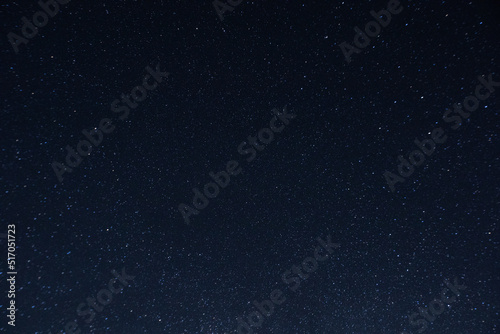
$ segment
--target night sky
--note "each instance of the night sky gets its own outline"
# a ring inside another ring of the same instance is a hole
[[[1,197],[0,270],[2,284],[0,333],[137,333],[411,334],[422,333],[491,334],[499,331],[500,271],[499,258],[500,184],[500,5],[498,1],[258,1],[65,1],[46,7],[44,2],[7,0],[0,4]],[[15,225],[15,298],[9,298],[7,233]],[[12,299],[15,303],[15,321],[6,316]],[[38,14],[43,5],[50,14]]]

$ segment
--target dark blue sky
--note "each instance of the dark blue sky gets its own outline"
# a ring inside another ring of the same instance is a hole
[[[354,45],[355,26],[363,30],[373,18],[369,11],[386,9],[389,1],[241,2],[220,19],[211,1],[86,2],[70,1],[15,52],[7,36],[11,32],[22,38],[23,16],[30,20],[40,8],[36,2],[7,1],[0,5],[1,44],[0,81],[1,116],[1,234],[13,223],[16,227],[16,328],[7,324],[7,242],[1,242],[0,270],[3,284],[0,330],[9,333],[57,333],[74,320],[82,333],[237,333],[238,316],[248,321],[248,315],[258,309],[251,302],[266,300],[278,288],[286,298],[253,333],[385,334],[416,333],[426,324],[425,333],[493,333],[498,330],[499,284],[498,244],[500,160],[499,115],[500,85],[480,89],[492,93],[453,130],[454,121],[442,119],[447,110],[474,93],[481,74],[499,83],[500,7],[495,1],[400,1],[402,11],[347,63],[340,46],[344,42]],[[406,159],[418,148],[413,141],[429,139],[434,128],[442,128],[447,137],[392,193],[383,173],[398,175],[398,155]],[[65,165],[66,145],[77,151],[77,143],[86,139],[81,130],[94,131],[105,118],[115,127],[60,183],[52,166],[54,160]],[[328,238],[340,245],[308,275],[293,274],[302,284],[293,292],[281,275],[314,254],[319,238]],[[419,307],[427,307],[456,278],[468,287],[439,316],[419,315]],[[193,205],[193,190],[213,181],[209,173],[227,172],[231,181],[201,210]],[[295,116],[268,144],[250,143],[285,108]],[[156,86],[134,108],[121,98],[145,82]],[[123,285],[107,305],[91,307],[87,300]],[[187,225],[178,207],[182,202],[198,212]],[[122,121],[111,105],[115,100],[130,113]],[[126,287],[112,272],[121,275],[123,268],[132,278]],[[241,172],[233,176],[228,173],[228,161],[236,161]],[[155,81],[151,73],[158,67],[169,75]],[[238,151],[253,148],[256,158]]]

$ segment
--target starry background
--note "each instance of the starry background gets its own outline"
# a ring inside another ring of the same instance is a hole
[[[220,21],[210,1],[71,1],[16,54],[5,36],[10,30],[19,34],[22,15],[30,18],[39,8],[35,1],[4,1],[0,6],[1,45],[0,82],[1,118],[1,233],[6,233],[8,224],[16,224],[17,263],[16,328],[6,325],[6,245],[1,245],[2,316],[0,331],[11,333],[59,333],[67,322],[75,319],[83,333],[236,333],[236,318],[253,312],[252,300],[268,299],[271,290],[282,289],[287,299],[254,333],[416,333],[418,328],[408,324],[408,316],[440,294],[444,280],[456,277],[468,287],[460,298],[431,324],[426,333],[497,333],[499,321],[498,229],[500,201],[499,87],[457,131],[447,130],[448,140],[392,194],[383,176],[385,170],[396,172],[397,156],[414,150],[413,138],[426,139],[434,126],[449,128],[442,120],[443,111],[473,92],[479,75],[492,73],[499,82],[500,7],[497,1],[402,1],[403,12],[393,16],[390,25],[348,64],[338,46],[343,41],[353,44],[354,26],[363,27],[372,18],[368,12],[387,8],[387,1],[243,2]],[[95,127],[103,117],[113,118],[116,128],[60,185],[51,167],[51,161],[64,161],[64,147],[83,139],[82,130]],[[210,180],[208,173],[223,170],[228,160],[239,160],[243,171],[186,226],[176,206],[191,203],[193,186],[200,188]],[[342,246],[293,292],[287,289],[280,274],[313,253],[317,238],[329,235]],[[122,122],[110,110],[109,103],[142,82],[146,66],[157,66],[171,74]],[[250,164],[236,151],[240,142],[269,124],[273,109],[285,107],[297,116]],[[123,269],[136,277],[89,325],[76,315],[76,306],[107,286],[113,269]]]

